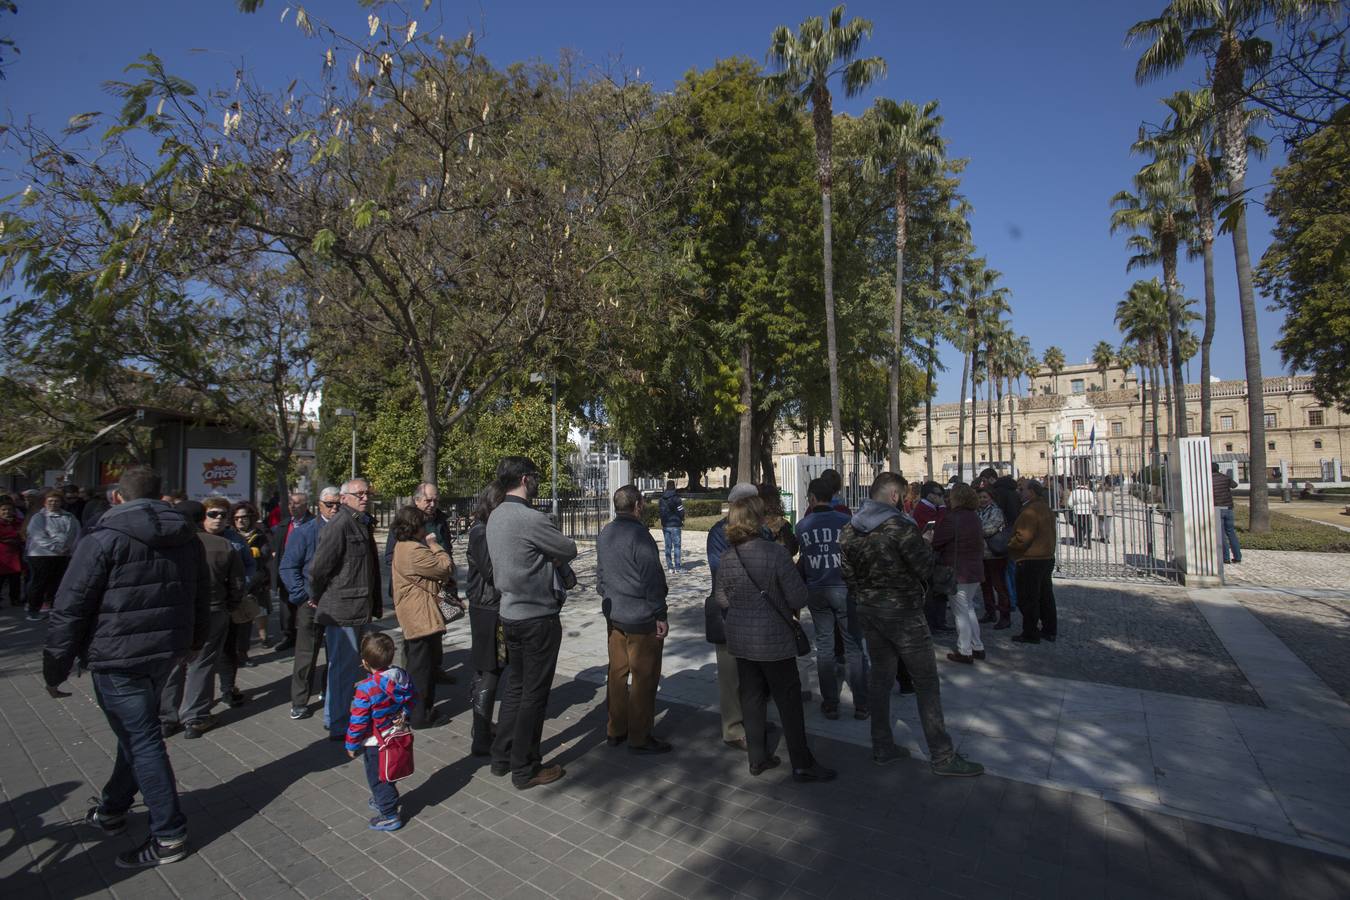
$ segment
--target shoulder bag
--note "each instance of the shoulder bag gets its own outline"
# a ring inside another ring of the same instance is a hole
[[[372,727],[378,747],[378,768],[380,781],[392,782],[411,776],[414,772],[413,733],[407,723],[406,713],[401,713],[391,726],[383,730]],[[393,696],[386,690],[381,679],[381,689],[390,700],[394,700]]]
[[[766,591],[762,588],[746,566],[739,552],[739,547],[733,544],[732,548],[741,564],[744,571],[758,592],[760,597],[788,626],[793,632],[796,648],[797,656],[806,656],[812,651],[812,645],[798,620],[788,615],[774,603]]]

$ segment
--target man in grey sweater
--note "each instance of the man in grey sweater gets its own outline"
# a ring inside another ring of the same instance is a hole
[[[652,754],[668,752],[672,745],[652,734],[655,699],[660,673],[663,642],[668,632],[666,597],[668,589],[656,543],[642,520],[642,496],[634,485],[624,485],[615,492],[613,501],[616,517],[600,533],[597,543],[597,586],[608,628],[608,744],[613,747],[627,740],[631,753]]]
[[[507,456],[499,462],[496,479],[506,496],[487,522],[486,541],[492,563],[495,585],[501,594],[499,614],[508,654],[508,666],[496,737],[493,744],[491,771],[498,776],[511,772],[513,785],[522,790],[559,780],[565,772],[557,765],[542,766],[540,748],[543,724],[561,642],[560,609],[561,586],[557,569],[577,556],[577,547],[542,513],[534,509],[530,502],[538,495],[539,472],[536,466],[525,457]]]

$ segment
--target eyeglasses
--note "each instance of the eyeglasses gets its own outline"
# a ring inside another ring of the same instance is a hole
[[[221,519],[226,517],[226,513],[222,511],[214,510],[216,511],[210,511],[206,513],[206,518],[213,519]]]
[[[339,501],[320,501],[320,505],[325,508],[334,508],[339,505]]]
[[[352,496],[359,498],[366,498],[370,496],[370,491],[351,491],[346,494]]]

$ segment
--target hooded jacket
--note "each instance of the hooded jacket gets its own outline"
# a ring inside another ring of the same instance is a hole
[[[683,526],[685,519],[685,511],[683,502],[674,489],[667,489],[662,494],[658,504],[658,513],[662,528],[679,528]]]
[[[77,659],[90,671],[149,671],[204,645],[210,620],[211,591],[203,548],[194,525],[171,506],[148,497],[111,508],[77,546],[68,571],[60,586],[49,623],[44,658],[44,678],[48,685],[58,685],[67,678]]]
[[[931,548],[921,535],[914,521],[897,507],[868,498],[841,533],[840,543],[843,578],[862,610],[909,610],[922,609],[926,593],[926,582],[931,578],[935,561]]]

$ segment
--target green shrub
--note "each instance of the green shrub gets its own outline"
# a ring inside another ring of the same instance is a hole
[[[1249,509],[1239,505],[1235,510],[1235,520],[1242,549],[1350,553],[1350,532],[1345,532],[1333,527],[1297,518],[1276,512],[1270,512],[1271,531],[1263,534],[1254,534],[1249,531]]]
[[[718,500],[684,500],[686,528],[694,528],[701,531],[692,525],[690,519],[712,517],[714,521],[721,516],[724,501]],[[653,499],[644,504],[643,517],[644,524],[651,528],[659,527],[659,499]]]

